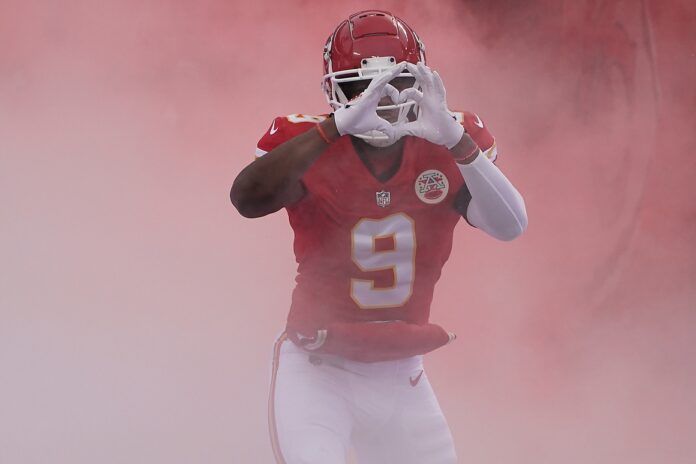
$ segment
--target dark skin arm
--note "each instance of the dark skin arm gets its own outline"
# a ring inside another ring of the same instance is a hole
[[[450,149],[450,151],[455,159],[459,164],[468,164],[472,162],[477,156],[468,156],[478,150],[479,148],[475,141],[465,132],[459,142],[455,146]]]
[[[262,217],[300,200],[306,194],[301,179],[304,174],[326,149],[328,145],[316,129],[312,129],[289,140],[254,161],[241,171],[234,181],[230,194],[230,199],[241,215],[250,218]],[[333,118],[328,118],[319,124],[330,141],[340,137]]]

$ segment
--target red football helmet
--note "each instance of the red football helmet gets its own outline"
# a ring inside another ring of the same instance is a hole
[[[324,72],[322,87],[329,103],[335,111],[347,104],[354,95],[346,94],[346,87],[363,80],[362,89],[377,74],[403,61],[414,63],[425,62],[425,46],[416,33],[406,23],[389,12],[378,10],[369,10],[356,13],[341,23],[329,37],[324,48],[323,60]],[[410,109],[416,104],[411,101],[400,104],[377,106],[378,111],[399,109],[398,119],[394,124],[404,122]],[[387,137],[378,131],[357,136],[377,146],[385,146]],[[418,86],[410,73],[405,70],[399,77],[411,78],[414,87]]]

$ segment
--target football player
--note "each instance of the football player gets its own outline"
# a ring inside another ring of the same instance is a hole
[[[295,234],[294,247],[298,268],[286,329],[275,344],[269,410],[271,436],[277,463],[345,464],[348,449],[352,447],[360,464],[441,464],[457,462],[451,434],[423,369],[422,355],[453,341],[454,335],[428,320],[434,287],[450,254],[454,228],[462,216],[471,225],[501,240],[512,240],[526,230],[527,220],[523,198],[494,163],[497,152],[494,138],[478,115],[470,112],[453,112],[448,110],[442,78],[426,66],[425,47],[416,33],[403,21],[387,11],[372,11],[355,13],[337,27],[325,44],[323,88],[333,114],[314,116],[296,114],[275,118],[257,145],[257,157],[234,181],[230,200],[245,217],[260,217],[285,208]]]

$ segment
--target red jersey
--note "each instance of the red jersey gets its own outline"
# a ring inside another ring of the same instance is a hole
[[[392,177],[382,182],[370,172],[357,153],[349,136],[344,136],[328,147],[302,177],[306,193],[301,200],[286,208],[295,234],[294,247],[298,270],[287,327],[306,333],[313,333],[333,322],[357,322],[399,320],[417,324],[427,323],[435,285],[450,254],[454,228],[461,216],[453,203],[465,182],[449,150],[420,138],[406,136],[400,167]],[[257,145],[257,156],[261,156],[282,143],[312,128],[327,116],[291,115],[277,118]],[[496,159],[495,140],[474,113],[454,113],[465,129],[489,158]]]

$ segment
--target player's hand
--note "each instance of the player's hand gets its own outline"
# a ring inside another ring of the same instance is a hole
[[[408,63],[407,68],[416,78],[423,90],[422,92],[414,88],[405,89],[400,93],[399,102],[402,103],[408,100],[414,100],[419,104],[420,112],[417,120],[400,125],[396,130],[401,133],[396,137],[403,135],[409,135],[423,138],[437,145],[445,145],[448,149],[456,146],[464,133],[464,127],[457,122],[448,110],[446,100],[446,91],[440,76],[422,63],[415,65]]]
[[[384,71],[373,78],[365,91],[358,97],[346,106],[335,111],[334,118],[336,126],[340,135],[356,135],[365,133],[373,130],[377,130],[383,133],[393,142],[397,139],[397,132],[391,123],[377,115],[376,109],[380,100],[384,95],[389,96],[395,104],[399,98],[399,91],[388,83],[394,78],[401,73],[406,66],[406,62],[402,62]]]

